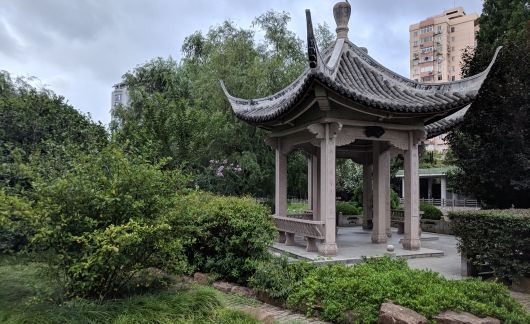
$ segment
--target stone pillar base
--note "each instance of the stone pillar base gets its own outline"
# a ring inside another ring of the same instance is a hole
[[[280,243],[285,243],[286,239],[286,237],[285,232],[281,231],[278,232],[277,242]]]
[[[405,250],[419,250],[421,247],[421,243],[419,239],[408,239],[406,238],[402,240],[402,245]]]
[[[378,244],[382,243],[386,243],[387,241],[387,237],[386,233],[382,233],[384,234],[372,234],[371,239],[372,243]]]
[[[309,252],[316,252],[318,251],[317,240],[314,238],[309,237],[305,238],[307,239],[306,251]]]
[[[475,267],[472,264],[465,256],[461,256],[461,276],[465,277],[469,276],[473,276],[476,275]]]
[[[286,237],[285,245],[287,246],[291,246],[295,245],[294,235],[295,237],[294,233],[285,233]]]
[[[336,243],[324,243],[326,242],[322,243],[318,246],[318,252],[322,255],[327,256],[336,255],[337,253],[337,247]]]
[[[362,226],[363,230],[369,230],[373,229],[373,226],[372,219],[369,219],[365,221],[363,220]]]

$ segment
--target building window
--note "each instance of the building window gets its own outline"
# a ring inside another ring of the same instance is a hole
[[[420,44],[428,42],[432,42],[433,38],[432,36],[426,36],[428,37],[424,37],[420,38]]]
[[[451,38],[452,43],[453,42],[455,41],[455,37],[453,35]]]
[[[421,52],[422,54],[431,52],[433,51],[433,47],[432,46],[430,47],[426,47],[421,49]]]
[[[455,81],[455,76],[453,76],[455,75],[451,76],[451,81]]]
[[[437,28],[438,33],[441,33],[442,31],[442,26],[440,25],[438,25]]]
[[[452,48],[451,46],[451,51],[454,52],[455,50],[454,45]]]
[[[122,98],[120,93],[116,93],[114,97],[115,97],[115,101],[120,101],[121,103],[121,98]]]
[[[455,72],[455,66],[451,66],[451,72]]]
[[[433,70],[433,66],[424,66],[426,67],[421,67],[420,70],[422,73],[425,72],[432,72]]]
[[[438,77],[438,81],[441,81],[442,80],[442,76],[440,74]]]
[[[424,62],[428,62],[433,61],[433,57],[431,56],[425,56],[423,60]]]
[[[455,32],[455,27],[451,27],[450,31],[451,29],[451,33]]]
[[[418,41],[416,41],[418,40],[414,41],[414,46],[418,46]]]
[[[414,33],[414,37],[415,37],[419,34],[418,33],[416,30]]]
[[[428,32],[432,32],[433,30],[433,25],[431,25],[420,29],[420,34],[426,33]]]
[[[453,63],[455,60],[455,56],[452,56],[451,59]]]
[[[422,80],[422,82],[428,82],[432,80],[433,79],[429,76],[425,77],[423,77]]]

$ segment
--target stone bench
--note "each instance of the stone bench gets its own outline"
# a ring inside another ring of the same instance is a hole
[[[309,219],[307,219],[313,215],[305,213],[306,214],[289,215],[289,217],[273,216],[274,223],[279,233],[278,242],[280,243],[284,243],[288,246],[295,245],[294,236],[296,234],[305,237],[307,242],[306,251],[310,252],[314,252],[318,251],[317,244],[317,240],[323,240],[325,237],[325,223],[322,221],[316,221]]]
[[[391,210],[391,226],[396,227],[398,228],[397,234],[404,234],[404,211],[402,210]],[[424,212],[420,212],[420,221],[418,222],[419,226],[419,232],[421,236],[421,218]]]

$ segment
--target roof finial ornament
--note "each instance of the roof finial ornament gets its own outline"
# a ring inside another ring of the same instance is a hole
[[[342,1],[335,4],[333,8],[333,12],[334,16],[337,26],[336,30],[338,39],[343,38],[348,38],[348,30],[349,32],[348,23],[350,18],[351,12],[351,6],[348,1]]]
[[[314,34],[312,23],[311,14],[309,8],[304,11],[306,12],[307,34],[308,55],[308,59],[310,68],[316,68],[318,64],[318,50],[316,40]]]

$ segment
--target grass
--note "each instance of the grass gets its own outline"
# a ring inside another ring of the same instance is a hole
[[[61,302],[54,302],[57,291],[54,284],[45,274],[43,266],[37,263],[23,262],[19,259],[8,257],[0,257],[0,280],[2,287],[0,291],[0,323],[7,323],[163,323],[258,323],[246,314],[226,307],[225,295],[212,288],[192,285],[189,290],[179,291],[173,289],[148,293],[123,299],[100,302],[80,299]],[[237,303],[245,302],[237,299]]]
[[[307,210],[309,209],[309,205],[306,203],[289,203],[288,206],[288,213],[293,214],[302,213]]]

